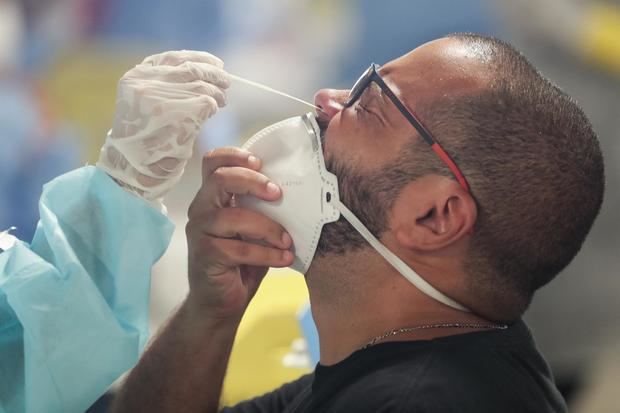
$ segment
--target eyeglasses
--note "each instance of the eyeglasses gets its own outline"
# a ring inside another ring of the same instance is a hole
[[[373,62],[369,67],[356,82],[350,92],[344,107],[349,107],[357,101],[371,82],[375,82],[390,99],[411,124],[439,157],[449,168],[461,186],[469,193],[469,186],[466,180],[457,165],[445,151],[441,145],[435,140],[431,134],[412,112],[408,110],[401,100],[395,94],[389,87],[378,73],[379,66]]]

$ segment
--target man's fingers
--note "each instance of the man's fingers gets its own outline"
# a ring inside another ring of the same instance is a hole
[[[285,267],[292,264],[294,257],[292,251],[269,247],[241,240],[212,237],[205,237],[204,248],[209,250],[209,263],[216,263],[228,267],[237,267],[241,265],[276,267]]]
[[[188,217],[194,218],[203,213],[216,207],[218,208],[230,206],[229,203],[233,195],[251,195],[266,201],[275,201],[281,197],[281,189],[262,174],[246,168],[238,167],[220,167],[204,181],[202,186],[191,205],[188,211]]]
[[[275,247],[283,249],[289,249],[292,245],[292,240],[290,236],[282,226],[261,213],[252,210],[241,208],[223,208],[211,212],[205,220],[203,224],[199,224],[200,220],[195,220],[196,225],[201,225],[200,230],[210,235],[223,238],[232,238],[239,236],[245,239],[249,239],[263,242]]]
[[[280,198],[281,194],[281,189],[264,175],[250,169],[239,167],[220,167],[210,177],[206,186],[208,191],[236,195],[251,195],[263,200],[270,201],[274,201]]]
[[[206,154],[203,158],[202,170],[203,176],[203,180],[207,180],[210,175],[216,170],[221,167],[228,166],[235,166],[248,168],[256,171],[260,170],[261,165],[260,160],[249,152],[235,147],[225,147],[216,149]]]
[[[233,195],[251,195],[266,201],[275,201],[281,197],[282,193],[280,188],[265,176],[256,171],[260,169],[260,160],[246,151],[232,147],[215,149],[203,157],[203,185],[190,206],[188,213],[189,218],[194,217],[216,207],[227,207]]]

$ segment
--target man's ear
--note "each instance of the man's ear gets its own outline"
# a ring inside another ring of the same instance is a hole
[[[406,248],[423,251],[431,251],[443,249],[472,233],[477,217],[477,207],[473,197],[456,182],[446,177],[435,175],[429,175],[412,182],[404,188],[395,203],[391,218],[391,226],[398,242]]]

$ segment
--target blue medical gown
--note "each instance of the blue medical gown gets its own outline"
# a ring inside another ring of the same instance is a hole
[[[151,267],[167,249],[174,227],[167,218],[139,198],[127,193],[104,173],[94,167],[84,167],[59,177],[45,185],[40,202],[40,221],[31,245],[20,242],[0,255],[0,412],[82,412],[101,396],[112,382],[136,363],[148,337],[148,308]]]

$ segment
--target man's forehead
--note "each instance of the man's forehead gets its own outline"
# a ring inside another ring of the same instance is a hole
[[[453,96],[470,93],[485,87],[489,82],[491,73],[488,69],[488,62],[490,58],[490,52],[472,49],[457,39],[443,38],[422,45],[408,53],[383,65],[380,72],[386,81],[405,102],[414,110],[416,105],[428,101],[432,101],[445,96]]]

